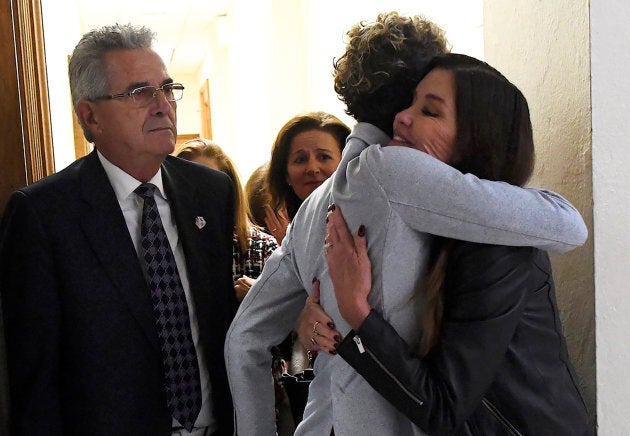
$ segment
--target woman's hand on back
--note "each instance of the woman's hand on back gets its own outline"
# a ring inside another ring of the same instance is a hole
[[[341,340],[341,335],[335,328],[334,322],[325,312],[319,304],[319,281],[315,278],[313,281],[313,292],[308,297],[304,308],[298,318],[296,325],[296,329],[300,343],[311,353],[321,350],[332,354],[336,353],[335,349]]]

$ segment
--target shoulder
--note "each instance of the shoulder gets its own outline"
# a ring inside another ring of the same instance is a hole
[[[82,181],[82,176],[89,175],[92,179],[97,178],[104,183],[108,182],[103,169],[95,155],[90,154],[73,162],[67,167],[53,174],[43,178],[33,183],[14,192],[10,198],[15,202],[20,202],[31,203],[39,208],[51,207],[68,213],[73,211],[72,205],[78,201],[81,191],[84,187]]]
[[[461,241],[454,241],[449,256],[447,270],[447,282],[451,287],[486,288],[507,280],[518,281],[530,275],[537,270],[536,261],[547,257],[545,252],[531,247],[518,247],[483,244]]]
[[[458,241],[452,246],[448,259],[445,282],[445,313],[448,318],[461,320],[486,319],[503,316],[509,313],[516,313],[523,308],[528,295],[548,283],[550,279],[550,274],[541,273],[535,262],[536,258],[544,252],[530,247],[517,247],[490,245]]]
[[[191,180],[198,179],[205,179],[221,183],[231,184],[231,179],[223,172],[210,168],[205,165],[168,155],[163,165],[166,170],[170,172],[174,172]]]
[[[475,268],[490,267],[498,262],[501,263],[512,263],[526,261],[532,261],[536,255],[540,250],[530,247],[520,247],[477,243],[464,241],[454,241],[450,254],[449,265],[453,266],[462,267],[468,265],[474,266]]]
[[[233,184],[230,178],[225,173],[207,167],[207,166],[192,162],[172,156],[167,156],[162,167],[162,171],[163,177],[172,188],[176,195],[181,195],[184,191],[191,195],[197,197],[199,201],[209,201],[214,204],[218,201],[227,200],[233,198]]]

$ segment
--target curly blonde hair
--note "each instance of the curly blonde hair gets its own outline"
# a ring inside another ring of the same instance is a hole
[[[375,22],[362,21],[352,27],[347,33],[348,40],[345,53],[334,61],[334,88],[340,98],[346,105],[346,113],[357,120],[374,124],[390,135],[395,114],[410,104],[413,90],[427,64],[434,56],[448,52],[450,48],[443,30],[434,23],[421,16],[402,16],[393,11],[378,15]]]

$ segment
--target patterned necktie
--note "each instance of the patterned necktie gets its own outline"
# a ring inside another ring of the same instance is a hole
[[[147,269],[147,279],[151,294],[156,326],[160,340],[164,368],[167,403],[172,415],[186,430],[191,431],[201,408],[200,376],[196,353],[191,333],[190,322],[186,298],[172,251],[165,232],[154,197],[156,185],[144,183],[133,191],[144,199],[141,228],[141,242]]]

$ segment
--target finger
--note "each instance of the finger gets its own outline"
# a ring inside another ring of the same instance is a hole
[[[336,354],[336,348],[340,342],[333,337],[320,335],[315,338],[320,350],[324,351],[331,354]]]
[[[320,298],[320,283],[318,279],[317,278],[313,278],[313,282],[312,292],[307,298],[307,302],[310,303],[315,304],[319,304]]]
[[[242,277],[236,280],[236,286],[238,286],[242,288],[246,291],[250,289],[254,282],[253,280],[247,277]]]
[[[367,248],[367,237],[365,225],[361,224],[354,238],[355,249],[360,263],[365,261],[369,261],[368,253]]]
[[[329,232],[332,240],[329,242],[351,248],[354,246],[354,240],[352,235],[349,230],[340,207],[336,206],[333,210],[329,212],[329,220],[327,225],[327,229]]]
[[[276,230],[280,224],[277,216],[275,212],[269,205],[265,205],[265,221],[267,225],[270,230],[272,229]]]
[[[249,290],[249,289],[237,284],[234,288],[237,300],[240,304],[242,301]]]
[[[290,221],[288,217],[288,212],[284,209],[279,209],[277,214],[277,218],[280,224],[282,224],[285,229],[285,231]]]

